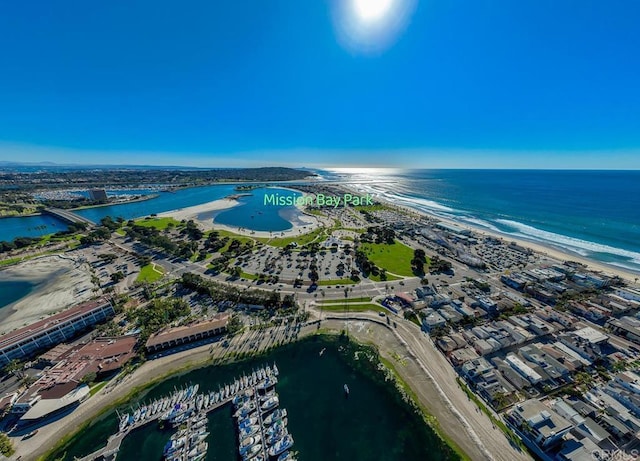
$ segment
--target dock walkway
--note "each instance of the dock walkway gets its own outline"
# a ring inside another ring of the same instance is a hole
[[[115,460],[119,451],[123,439],[131,432],[137,429],[160,419],[165,412],[157,411],[156,413],[148,417],[128,426],[123,430],[109,437],[105,446],[86,456],[81,458],[75,458],[75,461],[91,461],[98,460],[111,461]],[[220,393],[224,393],[224,397],[214,402],[210,402],[208,406],[202,408],[201,412],[208,413],[218,409],[231,402],[236,395],[244,390],[257,384],[249,379],[246,387],[243,383],[243,379],[241,378],[234,381],[233,384],[221,387]],[[271,376],[275,372],[268,366],[264,369],[267,370],[267,376]],[[192,399],[195,399],[197,394],[193,394]],[[225,389],[231,390],[236,389],[233,391],[226,391]]]

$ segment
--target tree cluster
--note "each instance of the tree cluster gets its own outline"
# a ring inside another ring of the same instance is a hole
[[[430,265],[430,271],[433,273],[447,273],[451,272],[453,268],[451,263],[448,261],[442,259],[436,255],[431,258]]]
[[[188,305],[184,300],[177,298],[158,298],[152,300],[148,305],[128,312],[131,321],[135,321],[141,330],[141,341],[145,341],[149,336],[165,326],[185,316],[189,315],[190,309]]]
[[[262,305],[269,309],[275,309],[291,307],[294,303],[293,297],[288,295],[281,298],[280,293],[263,290],[253,289],[241,289],[237,287],[219,283],[212,280],[205,279],[198,274],[188,273],[184,273],[181,278],[181,282],[184,287],[209,296],[215,302],[231,301],[235,304],[239,304]]]
[[[419,275],[424,275],[424,267],[427,262],[427,258],[424,250],[420,249],[414,249],[414,256],[411,262],[411,267],[414,274]]]
[[[377,243],[394,244],[396,236],[395,230],[390,227],[386,226],[374,226],[366,228],[367,230],[360,238],[361,242]]]

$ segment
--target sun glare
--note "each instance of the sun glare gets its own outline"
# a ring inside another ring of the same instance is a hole
[[[349,51],[366,54],[377,54],[389,48],[404,32],[409,22],[418,0],[332,0],[332,13],[338,39]]]
[[[356,13],[360,19],[366,22],[372,22],[380,20],[386,16],[393,6],[394,0],[354,0],[354,6]]]

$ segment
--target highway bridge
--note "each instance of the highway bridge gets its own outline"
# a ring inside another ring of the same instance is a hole
[[[96,224],[87,218],[74,213],[72,211],[55,208],[46,208],[42,211],[45,213],[55,217],[65,222],[70,224],[83,223],[92,226]]]

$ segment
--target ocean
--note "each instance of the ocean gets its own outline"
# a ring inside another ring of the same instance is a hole
[[[452,218],[476,227],[543,244],[635,272],[640,272],[640,171],[544,170],[423,170],[365,169],[340,169],[318,172],[325,180],[345,180],[361,191],[379,194],[385,198],[447,218]]]
[[[640,171],[546,170],[412,170],[359,168],[315,171],[326,180],[342,180],[364,192],[375,193],[399,203],[509,236],[540,243],[631,271],[640,273]],[[120,216],[128,219],[204,203],[236,193],[232,184],[183,189],[173,193],[163,192],[156,198],[140,202],[79,210],[79,214],[96,221],[107,215]],[[217,220],[228,225],[277,231],[289,229],[290,207],[280,209],[277,215],[264,206],[263,215],[257,215],[263,190],[256,190],[254,198],[242,199],[247,204],[215,215]],[[11,240],[16,237],[41,235],[67,228],[63,223],[47,216],[0,219],[0,240]]]
[[[400,397],[394,387],[385,381],[379,371],[368,370],[360,346],[345,347],[344,343],[316,336],[283,346],[261,359],[253,359],[229,365],[205,367],[165,380],[147,392],[142,398],[147,402],[172,392],[175,387],[183,387],[190,383],[199,383],[201,391],[214,390],[235,378],[267,363],[277,362],[280,373],[276,389],[280,397],[280,406],[288,411],[288,428],[295,441],[293,450],[299,452],[298,461],[366,461],[441,460],[458,458]],[[162,459],[162,450],[173,430],[160,430],[156,421],[127,435],[123,441],[117,460],[155,461]],[[234,461],[238,460],[236,435],[230,405],[210,413],[207,461]],[[69,460],[89,454],[105,444],[108,436],[118,430],[116,414],[112,412],[94,421],[66,446],[47,458]],[[127,412],[136,401],[120,407],[120,412]],[[343,386],[346,382],[350,389],[349,398],[345,398]]]

